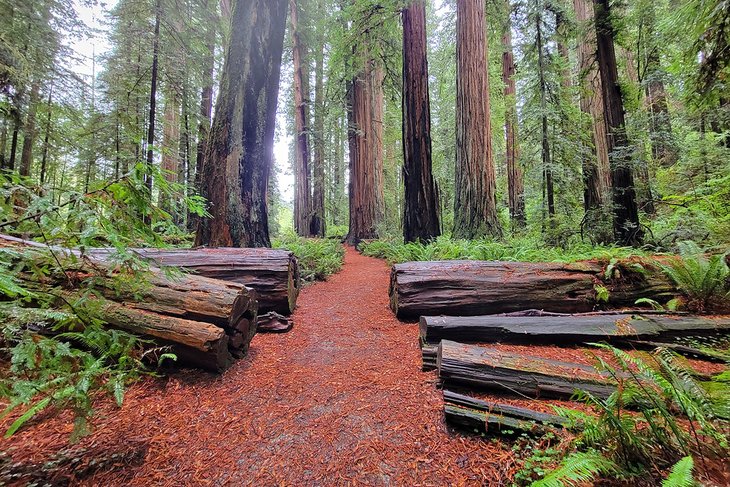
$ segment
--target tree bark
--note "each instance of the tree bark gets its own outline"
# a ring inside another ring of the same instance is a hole
[[[318,26],[316,34],[314,107],[313,140],[313,177],[312,214],[310,229],[310,234],[319,237],[324,237],[326,233],[325,201],[326,197],[325,176],[325,135],[324,131],[325,117],[325,107],[324,90],[325,86],[324,69],[325,33],[322,26]],[[323,0],[317,0],[317,8],[319,12],[323,12],[325,7]]]
[[[439,377],[446,384],[456,384],[475,388],[536,397],[547,397],[565,399],[570,399],[577,390],[587,391],[599,398],[607,398],[617,387],[606,374],[601,374],[596,368],[580,364],[556,361],[536,357],[502,352],[496,349],[461,344],[444,339],[439,346],[437,361]]]
[[[554,194],[554,186],[550,146],[548,117],[547,108],[547,85],[545,73],[544,45],[542,33],[542,16],[540,12],[536,16],[536,46],[538,54],[538,66],[540,97],[541,117],[541,148],[543,171],[545,183],[545,192],[547,200],[548,216],[552,226],[556,212]]]
[[[230,44],[227,49],[214,121],[204,165],[201,183],[203,196],[209,201],[212,218],[200,221],[196,237],[196,245],[248,247],[270,247],[267,194],[271,167],[277,102],[284,34],[287,14],[287,0],[240,0],[234,4]]]
[[[566,313],[589,312],[602,305],[613,307],[622,306],[633,306],[637,299],[645,297],[660,301],[667,301],[675,296],[675,291],[661,271],[650,262],[642,262],[645,273],[624,272],[623,278],[603,281],[604,266],[597,262],[588,261],[571,264],[476,261],[444,261],[440,262],[414,262],[394,265],[391,273],[390,294],[391,307],[398,317],[406,319],[439,315],[470,316],[494,314],[532,309]],[[596,289],[599,284],[608,290],[608,302],[599,302]]]
[[[507,173],[509,210],[513,230],[526,227],[526,220],[523,174],[519,164],[519,149],[518,124],[516,102],[516,85],[515,76],[516,72],[512,42],[511,23],[508,15],[508,20],[502,40],[504,52],[502,58],[502,79],[504,84],[505,106],[506,159]]]
[[[485,4],[480,0],[457,0],[457,47],[457,91],[456,132],[457,136],[454,229],[453,234],[455,238],[473,239],[485,236],[498,237],[502,234],[496,208],[496,186],[491,137],[489,89]]]
[[[294,104],[295,145],[295,165],[294,169],[295,183],[294,208],[294,226],[297,234],[305,237],[310,236],[310,230],[312,214],[310,157],[308,117],[309,110],[307,103],[308,95],[305,91],[304,60],[304,53],[306,49],[302,44],[302,38],[299,31],[297,0],[290,0],[289,4],[290,10],[290,21],[293,44],[292,49],[294,76],[293,84]]]
[[[33,147],[37,133],[36,128],[36,116],[39,100],[40,102],[40,83],[34,81],[31,87],[28,112],[24,126],[24,137],[21,155],[21,164],[19,170],[21,176],[29,177],[31,173],[31,168],[33,160]]]
[[[597,60],[601,79],[604,103],[604,114],[607,130],[607,149],[610,157],[613,212],[613,232],[615,241],[620,245],[633,246],[640,245],[643,240],[643,231],[639,219],[634,182],[630,149],[626,132],[624,108],[618,77],[614,41],[614,32],[609,4],[609,0],[594,0],[595,19],[597,42]]]
[[[350,168],[349,201],[350,225],[346,241],[355,244],[364,239],[378,238],[377,227],[382,219],[382,173],[383,169],[382,110],[383,97],[382,93],[383,73],[382,68],[378,66],[378,62],[366,56],[361,73],[349,85],[348,122],[348,137],[350,152]]]
[[[173,92],[165,95],[165,102],[163,126],[162,155],[161,167],[165,181],[170,184],[176,183],[178,178],[178,173],[180,162],[179,155],[180,133],[180,102],[177,93]],[[170,197],[160,193],[159,206],[164,210],[175,215],[175,202],[171,201]]]
[[[440,235],[440,228],[436,190],[432,172],[432,157],[430,99],[429,95],[426,28],[425,0],[414,0],[402,11],[403,31],[403,81],[402,114],[403,146],[404,156],[403,177],[405,189],[403,227],[405,242],[430,241]]]
[[[45,183],[47,171],[48,156],[50,148],[50,135],[52,127],[52,116],[53,112],[52,101],[53,86],[51,85],[48,96],[47,105],[47,111],[48,109],[45,131],[40,172],[39,181],[41,186]]]

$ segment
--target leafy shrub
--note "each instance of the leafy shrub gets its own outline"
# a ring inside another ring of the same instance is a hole
[[[543,261],[570,262],[581,260],[598,259],[608,261],[614,258],[624,258],[644,253],[635,249],[621,247],[599,246],[584,243],[574,244],[564,248],[546,245],[541,239],[528,237],[512,238],[505,241],[496,241],[487,239],[473,240],[454,240],[447,237],[441,237],[428,244],[416,243],[405,244],[391,241],[379,240],[361,244],[361,249],[365,255],[384,259],[391,263],[399,263],[411,261],[448,260],[491,260],[537,262]]]
[[[597,415],[557,408],[558,412],[583,428],[572,445],[579,451],[568,456],[559,467],[535,485],[541,486],[576,485],[593,480],[598,475],[610,473],[617,478],[638,480],[674,466],[666,485],[693,485],[685,483],[691,477],[692,463],[687,457],[698,459],[700,467],[708,461],[725,459],[729,451],[726,422],[722,418],[721,405],[714,401],[700,383],[694,380],[691,371],[671,352],[665,349],[657,349],[651,356],[650,363],[607,345],[598,345],[610,351],[618,368],[597,357],[599,368],[610,375],[618,384],[617,390],[607,399],[600,399],[587,392],[579,392],[576,398],[593,407]]]
[[[299,262],[301,278],[307,281],[324,280],[341,269],[345,251],[343,246],[336,239],[317,239],[303,238],[291,233],[273,242],[273,248],[289,250],[295,254]]]
[[[680,257],[663,266],[663,270],[679,289],[688,299],[687,307],[693,311],[704,312],[714,307],[723,308],[730,299],[730,287],[729,283],[730,273],[722,255],[713,255],[708,258],[695,242],[688,241],[679,244]]]

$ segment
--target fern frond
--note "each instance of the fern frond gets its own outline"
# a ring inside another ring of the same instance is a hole
[[[616,471],[617,467],[615,463],[601,455],[600,453],[593,451],[584,453],[574,453],[565,458],[559,467],[540,480],[533,483],[531,487],[555,487],[576,486],[593,480],[600,474],[606,475]]]
[[[670,474],[667,479],[662,482],[662,487],[694,487],[698,484],[695,481],[693,476],[694,462],[692,456],[687,456],[683,458],[673,466]]]

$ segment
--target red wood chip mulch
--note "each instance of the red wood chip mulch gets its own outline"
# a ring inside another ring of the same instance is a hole
[[[500,485],[508,483],[517,468],[509,445],[451,433],[444,424],[441,393],[435,386],[435,374],[422,372],[417,325],[399,323],[388,308],[389,269],[384,262],[361,255],[348,247],[343,270],[328,281],[309,286],[300,294],[293,332],[283,335],[257,335],[249,355],[220,377],[193,371],[181,371],[165,379],[148,379],[132,387],[120,410],[104,399],[94,422],[95,432],[76,445],[69,446],[70,416],[66,414],[46,419],[19,432],[9,440],[0,440],[0,448],[15,461],[31,467],[59,457],[81,457],[60,473],[59,483],[98,485],[408,485]],[[7,418],[0,427],[8,427]]]

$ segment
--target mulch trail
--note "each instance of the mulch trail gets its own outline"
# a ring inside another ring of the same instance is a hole
[[[54,459],[64,466],[57,481],[98,485],[411,485],[507,485],[517,468],[510,445],[452,433],[444,423],[441,394],[435,386],[435,374],[421,372],[417,325],[399,323],[388,308],[389,269],[384,262],[361,255],[348,247],[343,270],[326,281],[305,288],[299,298],[294,330],[284,335],[258,335],[253,341],[250,355],[220,377],[193,371],[181,371],[163,379],[148,379],[131,388],[120,410],[104,399],[95,420],[95,432],[76,445],[69,446],[70,415],[64,414],[37,422],[9,440],[0,440],[0,450],[29,468]]]

